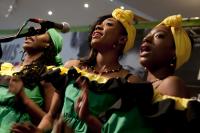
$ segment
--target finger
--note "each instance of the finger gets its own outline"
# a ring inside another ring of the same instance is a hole
[[[85,88],[86,84],[86,79],[84,78],[80,79],[82,80],[81,85],[83,89]]]
[[[11,129],[11,133],[24,133],[24,132],[17,129]]]
[[[12,127],[11,131],[15,133],[24,133],[32,131],[26,126],[27,125],[22,124],[14,124]]]
[[[37,130],[37,127],[32,124],[28,122],[24,123],[25,127],[27,127],[27,129],[31,130],[29,131],[33,131]]]
[[[87,111],[88,110],[87,107],[87,103],[83,101],[82,101],[80,106],[79,113],[79,118],[84,119],[86,117]]]
[[[88,111],[88,99],[87,90],[86,88],[83,92],[82,97],[82,99],[80,103],[79,104],[79,113],[78,111],[79,115],[79,118],[83,119],[87,117]]]
[[[84,89],[88,88],[88,85],[87,78],[83,77],[85,76],[81,76],[77,78],[76,82],[80,88],[80,89]]]
[[[81,78],[81,76],[80,76],[76,79],[76,83],[80,86],[82,81]]]
[[[77,114],[79,114],[80,106],[79,105],[80,101],[79,97],[78,99],[74,106],[74,109]]]

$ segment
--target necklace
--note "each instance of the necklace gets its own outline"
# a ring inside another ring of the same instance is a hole
[[[152,81],[149,83],[153,84],[158,81],[160,81],[160,79],[156,79]]]
[[[121,64],[117,69],[106,70],[102,72],[96,71],[94,66],[89,67],[89,69],[91,69],[93,73],[98,74],[106,74],[110,73],[119,72],[122,68]],[[87,67],[86,69],[88,69]]]

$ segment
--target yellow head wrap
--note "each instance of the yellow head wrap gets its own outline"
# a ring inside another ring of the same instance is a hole
[[[172,32],[175,43],[176,51],[176,69],[177,69],[181,66],[188,61],[191,53],[191,42],[187,34],[184,29],[183,29],[181,25],[182,21],[182,16],[180,15],[172,15],[174,16],[170,16],[164,19],[164,20],[158,25],[163,24],[169,27],[170,25],[171,29],[171,33]]]
[[[134,46],[134,42],[136,34],[136,30],[134,26],[133,25],[133,21],[134,13],[130,10],[123,10],[119,8],[115,9],[112,13],[112,16],[119,21],[120,21],[125,28],[127,32],[128,36],[128,38],[125,46],[123,52],[125,53]]]

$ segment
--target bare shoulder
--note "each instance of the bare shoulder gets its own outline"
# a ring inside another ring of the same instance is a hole
[[[124,68],[120,71],[119,75],[116,75],[116,77],[121,77],[126,78],[129,83],[140,83],[144,81],[137,75],[132,73],[128,70]]]
[[[185,87],[185,83],[180,77],[176,76],[171,76],[167,77],[167,78],[163,80],[163,84],[164,83],[172,87],[182,88]]]
[[[165,78],[160,85],[158,89],[160,89],[158,90],[162,92],[161,93],[168,95],[182,97],[188,97],[189,95],[189,93],[186,87],[185,83],[180,77],[176,76],[170,76],[166,78]]]
[[[66,62],[65,61],[64,67],[69,68],[73,66],[78,66],[80,62],[80,60],[70,60]]]
[[[128,82],[133,83],[142,83],[143,81],[139,76],[132,74],[128,77]]]

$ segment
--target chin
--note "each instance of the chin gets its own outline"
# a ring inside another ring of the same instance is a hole
[[[92,42],[91,45],[91,47],[95,49],[98,49],[103,46],[98,42],[96,41],[97,42]]]
[[[148,66],[149,62],[149,61],[145,59],[141,59],[140,58],[139,63],[144,67]]]

